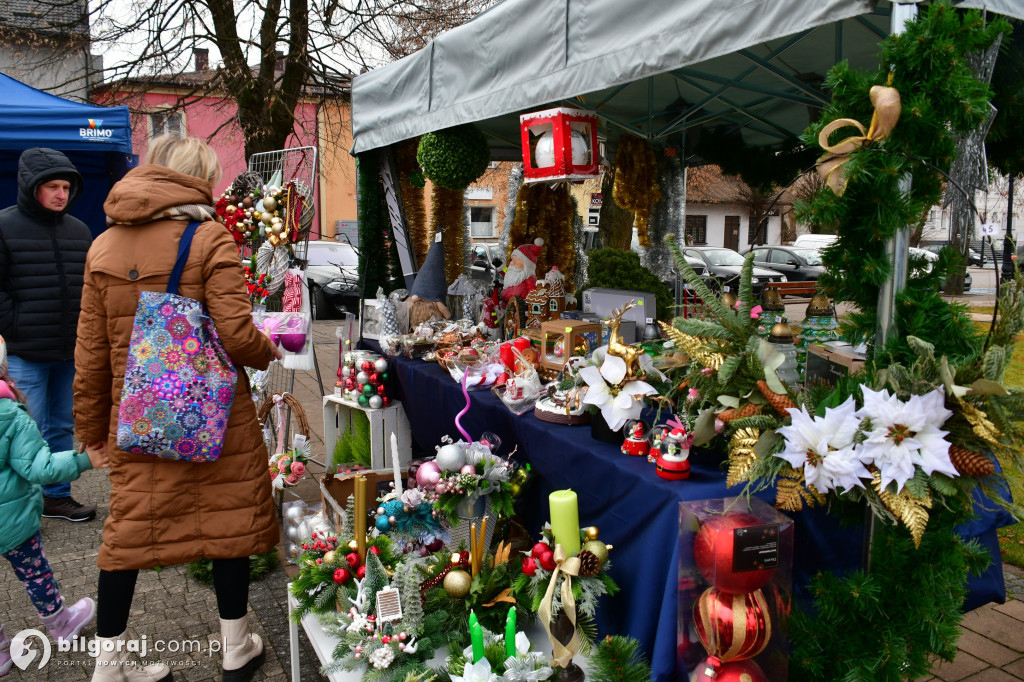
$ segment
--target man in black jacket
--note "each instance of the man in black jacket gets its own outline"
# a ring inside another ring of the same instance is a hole
[[[82,189],[82,176],[63,153],[47,148],[31,148],[22,153],[19,163],[17,204],[0,211],[0,333],[7,341],[9,375],[26,397],[28,410],[37,422],[52,451],[70,450],[73,446],[72,388],[74,373],[74,354],[86,256],[92,237],[86,224],[66,213]],[[70,483],[43,485],[44,503],[43,516],[85,522],[95,517],[95,510],[72,499]]]

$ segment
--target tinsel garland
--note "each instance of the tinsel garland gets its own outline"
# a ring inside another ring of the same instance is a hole
[[[465,237],[463,212],[464,208],[464,191],[445,189],[435,185],[432,192],[430,233],[428,241],[432,242],[438,230],[442,230],[445,259],[445,274],[446,284],[450,286],[465,269]]]
[[[414,138],[396,144],[396,151],[399,183],[401,187],[402,197],[409,235],[409,239],[414,249],[417,265],[422,265],[429,247],[428,225],[424,201],[424,180],[416,159],[416,155],[419,138]]]
[[[507,195],[504,216],[500,232],[498,254],[509,254],[510,237],[516,213],[519,191],[523,184],[523,167],[521,163],[513,163],[508,178]]]
[[[509,240],[505,263],[509,262],[512,250],[540,238],[544,240],[544,246],[537,261],[536,274],[538,279],[543,278],[553,265],[557,266],[567,280],[574,281],[576,251],[573,233],[573,218],[575,214],[567,186],[560,183],[552,187],[543,183],[522,185],[518,193],[516,209]]]
[[[620,139],[616,157],[616,168],[613,195],[616,205],[635,213],[635,224],[640,245],[644,248],[650,248],[649,220],[652,209],[662,196],[657,181],[657,164],[653,149],[649,143],[641,138],[624,134]]]
[[[681,156],[667,149],[664,155],[659,158],[657,166],[658,172],[658,183],[663,193],[662,200],[656,203],[651,213],[648,230],[649,236],[649,246],[643,249],[641,255],[642,264],[665,281],[674,276],[674,261],[665,242],[665,235],[672,234],[681,237],[685,224],[686,188],[686,170]]]
[[[573,227],[575,262],[571,279],[566,275],[568,281],[573,283],[571,291],[575,294],[582,291],[586,284],[586,275],[589,263],[589,257],[585,249],[587,234],[585,230],[586,225],[583,217],[580,213],[576,200],[573,196],[572,200],[573,212]]]
[[[611,170],[603,173],[600,191],[604,198],[599,214],[599,220],[600,230],[598,234],[600,248],[609,248],[623,250],[630,249],[634,216],[631,212],[618,206],[616,202],[607,200],[613,193],[615,172]]]

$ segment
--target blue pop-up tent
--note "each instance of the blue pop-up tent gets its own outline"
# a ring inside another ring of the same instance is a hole
[[[84,180],[83,190],[70,213],[87,223],[95,236],[106,228],[102,205],[112,185],[126,173],[132,162],[130,117],[127,107],[101,107],[71,101],[40,91],[0,72],[0,192],[0,209],[17,202],[17,164],[21,152],[32,147],[49,147],[65,153],[78,169]]]

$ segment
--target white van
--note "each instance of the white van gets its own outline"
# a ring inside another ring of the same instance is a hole
[[[832,245],[837,239],[837,235],[825,234],[802,234],[797,236],[793,246],[807,248],[822,249]]]

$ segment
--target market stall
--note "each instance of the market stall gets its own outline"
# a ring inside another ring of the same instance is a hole
[[[17,163],[21,152],[30,147],[49,147],[65,153],[83,176],[84,187],[70,213],[87,224],[95,236],[107,228],[102,205],[110,189],[132,166],[131,126],[127,107],[101,107],[70,101],[38,90],[0,73],[0,86],[5,94],[0,107],[0,206],[14,205],[17,197]]]

